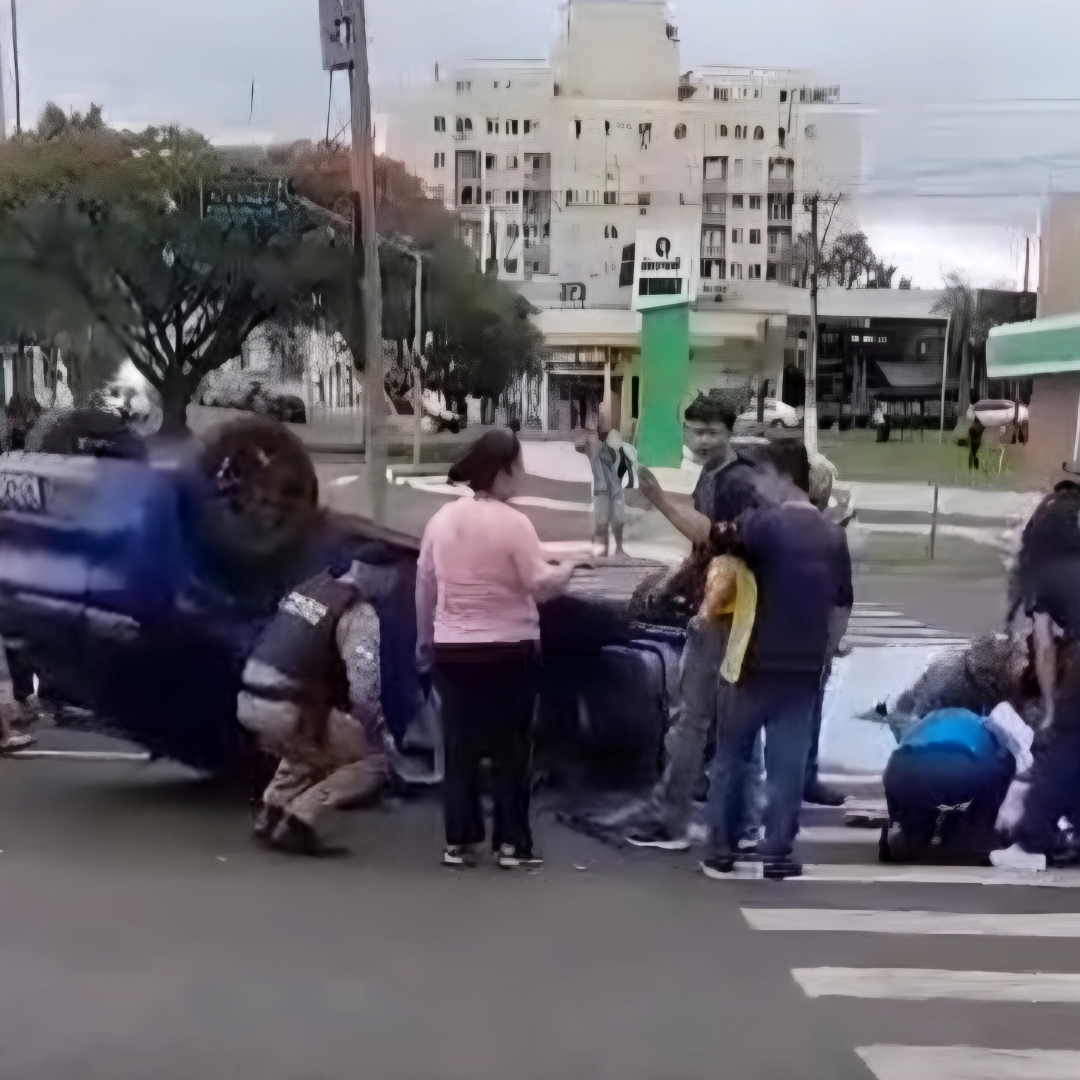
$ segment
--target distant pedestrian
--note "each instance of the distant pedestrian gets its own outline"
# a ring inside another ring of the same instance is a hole
[[[468,483],[476,497],[459,499],[443,507],[428,522],[422,541],[417,580],[417,663],[422,671],[434,668],[435,684],[441,700],[445,750],[444,807],[446,842],[443,864],[453,867],[474,865],[486,833],[481,797],[483,758],[491,760],[494,803],[493,850],[502,868],[539,864],[530,828],[532,729],[540,654],[540,630],[536,601],[563,591],[578,563],[566,562],[553,566],[545,559],[533,523],[507,502],[519,489],[524,469],[517,435],[502,429],[487,432],[448,474],[452,483]]]
[[[599,427],[590,431],[575,443],[575,449],[589,457],[593,473],[593,506],[594,522],[593,555],[599,557],[609,554],[609,532],[614,539],[616,555],[624,555],[623,540],[625,521],[625,502],[623,482],[627,475],[633,480],[633,468],[618,432]]]
[[[755,627],[757,662],[742,679],[719,726],[709,798],[712,854],[702,865],[706,875],[717,878],[733,871],[740,819],[745,761],[762,728],[765,732],[766,801],[765,838],[758,847],[767,877],[781,878],[801,875],[801,865],[792,859],[818,700],[826,663],[845,632],[852,604],[851,564],[844,529],[826,519],[804,496],[793,495],[781,505],[747,512],[734,525],[713,530],[728,537],[757,579],[758,605]]]
[[[968,463],[969,470],[978,471],[979,467],[978,457],[982,444],[985,428],[977,414],[969,428],[968,439],[969,456]]]

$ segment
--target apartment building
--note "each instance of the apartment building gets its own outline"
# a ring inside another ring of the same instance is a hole
[[[641,318],[631,305],[638,230],[696,236],[689,388],[751,382],[783,368],[786,310],[806,307],[805,293],[793,289],[793,243],[802,224],[801,194],[811,190],[850,190],[861,163],[858,115],[839,105],[838,87],[818,85],[806,71],[721,65],[684,70],[678,29],[669,5],[658,0],[567,0],[559,9],[556,37],[546,60],[465,61],[443,70],[426,87],[376,91],[378,111],[385,116],[386,151],[421,176],[430,196],[460,214],[461,235],[485,270],[513,282],[542,313],[539,320],[551,349],[548,383],[536,421],[578,427],[604,406],[625,430],[637,419],[635,393],[614,394],[613,384],[635,377]]]

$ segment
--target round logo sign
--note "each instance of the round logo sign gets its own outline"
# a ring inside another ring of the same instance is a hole
[[[659,258],[666,259],[670,253],[671,247],[671,242],[667,237],[662,237],[657,240],[656,247],[656,253]]]

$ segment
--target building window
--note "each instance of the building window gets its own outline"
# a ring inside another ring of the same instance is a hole
[[[496,120],[488,119],[486,120],[487,134],[499,134],[499,122]]]
[[[532,125],[532,120],[523,120],[523,133],[526,135],[530,134]]]
[[[742,264],[738,263],[731,263],[729,267],[729,278],[733,280],[741,280],[743,277],[743,271]]]
[[[461,191],[461,201],[462,205],[472,205],[472,189],[471,185],[465,185]]]
[[[464,130],[464,122],[462,117],[456,118],[455,127],[457,133],[462,133]]]
[[[686,139],[687,131],[686,125],[680,123],[675,127],[674,134],[676,140]]]
[[[641,207],[639,210],[639,216],[647,216],[647,208]]]
[[[714,91],[713,95],[715,100],[728,101],[729,99],[729,88],[714,87]]]
[[[471,91],[471,81],[458,81],[456,85],[456,89],[458,93]]]
[[[515,119],[507,121],[507,133],[513,135],[519,135],[519,121]]]
[[[467,132],[473,130],[473,126],[471,118],[466,117],[464,120],[464,130]]]
[[[605,191],[603,200],[605,205],[613,205],[617,203],[617,192]]]
[[[631,379],[631,419],[639,419],[640,384],[640,377],[635,375]]]
[[[640,149],[647,149],[651,143],[652,123],[639,123]]]
[[[434,130],[437,132],[446,132],[446,120],[445,116],[434,116]]]
[[[763,178],[763,163],[761,159],[754,159],[752,163],[751,180],[760,182]]]
[[[749,229],[749,244],[761,244],[761,229]]]
[[[734,131],[734,138],[738,139],[742,138],[743,127],[740,125],[736,125]]]
[[[618,231],[616,225],[605,226],[605,230],[604,232],[605,238],[612,239],[618,239]]]
[[[516,169],[519,167],[519,163],[517,155],[509,155],[506,160],[506,169]]]
[[[516,223],[508,223],[506,227],[506,234],[507,238],[515,239],[519,237],[520,233],[520,226]]]
[[[784,128],[780,127],[778,130],[778,141],[780,148],[785,148],[785,141],[786,133]]]
[[[728,137],[728,130],[727,125],[721,124],[719,127],[718,136],[724,138]]]
[[[732,228],[730,231],[730,235],[732,244],[739,244],[743,242],[744,233],[744,229],[740,228]]]
[[[571,205],[573,202],[573,192],[571,189],[567,189],[565,197],[565,205]]]
[[[445,152],[436,152],[434,155],[434,167],[436,169],[445,167]]]
[[[638,206],[647,206],[651,205],[651,193],[638,193]]]
[[[764,128],[761,126],[756,126],[754,130],[753,138],[756,140],[764,140]]]
[[[575,138],[580,139],[582,130],[582,124],[581,120],[577,119],[573,121],[574,123]]]
[[[497,167],[497,160],[495,154],[485,154],[485,166],[486,170],[491,171],[495,170]]]
[[[741,179],[743,176],[743,159],[735,159],[734,164],[733,179]]]
[[[761,264],[749,264],[747,268],[747,277],[750,279],[761,279]]]
[[[788,90],[780,90],[780,103],[787,103],[788,94]]]
[[[761,210],[761,196],[755,195],[750,195],[748,198],[748,208],[751,210]]]
[[[744,195],[740,194],[733,194],[731,197],[732,210],[744,208]]]
[[[519,198],[520,194],[518,190],[508,190],[506,193],[506,197],[505,201],[507,205],[519,205]]]

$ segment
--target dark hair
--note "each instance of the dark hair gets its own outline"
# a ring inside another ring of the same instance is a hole
[[[730,431],[734,431],[737,415],[734,409],[730,405],[699,395],[684,412],[684,419],[691,422],[710,423],[723,423]]]
[[[520,458],[521,448],[517,435],[512,431],[500,428],[486,432],[468,452],[449,469],[448,478],[451,483],[465,483],[477,492],[490,491],[500,471],[509,475],[515,462]]]

